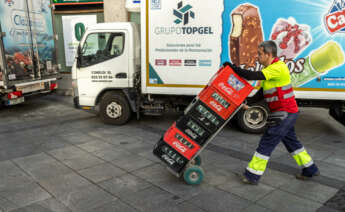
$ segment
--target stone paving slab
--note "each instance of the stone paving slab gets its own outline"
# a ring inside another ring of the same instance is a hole
[[[330,145],[322,145],[314,143],[307,143],[305,146],[305,147],[307,151],[311,156],[313,159],[314,160],[320,160],[320,161],[324,160],[333,154],[339,149]]]
[[[341,149],[339,150],[334,152],[334,154],[332,154],[324,160],[324,161],[328,163],[335,164],[338,166],[345,168],[345,149]]]
[[[0,196],[0,212],[4,212],[13,210],[20,207],[22,206],[18,206],[14,203],[4,197]]]
[[[343,167],[335,165],[335,164],[325,162],[321,161],[317,161],[316,165],[317,164],[320,170],[321,174],[322,175],[326,175],[330,178],[336,179],[342,181],[344,181],[345,177],[345,170]]]
[[[155,162],[145,159],[145,158],[138,155],[136,155],[132,154],[134,155],[124,156],[115,160],[111,161],[111,163],[129,172],[148,166],[153,164]]]
[[[275,188],[279,188],[281,186],[286,184],[287,186],[291,181],[295,180],[295,177],[292,175],[281,172],[268,168],[265,172],[263,176],[261,177],[260,182]]]
[[[213,153],[218,159],[213,160],[209,161],[208,155],[205,155],[201,154],[202,164],[203,167],[205,167],[205,171],[208,172],[215,171],[216,169],[221,170],[227,170],[225,171],[240,173],[244,171],[246,166],[247,166],[247,161],[243,161],[239,159],[231,157],[230,156],[221,154]]]
[[[130,157],[132,154],[129,152],[128,151],[117,148],[114,145],[113,147],[105,149],[103,149],[92,152],[92,154],[104,160],[109,162],[120,158],[126,157]]]
[[[176,177],[170,173],[162,163],[156,163],[152,165],[133,172],[131,173],[133,174],[140,178],[145,180],[148,182],[153,183],[157,183],[163,181],[171,181],[175,179]]]
[[[127,195],[122,197],[121,200],[125,202],[140,211],[151,211],[156,210],[160,208],[165,205],[167,201],[173,201],[174,196],[170,193],[161,189],[155,186],[151,186],[146,189],[142,190],[136,192],[131,195]]]
[[[315,211],[322,206],[322,204],[309,200],[301,198],[293,194],[279,190],[274,191],[258,201],[257,204],[275,211],[284,212],[313,212]]]
[[[20,207],[28,205],[35,202],[50,198],[51,196],[48,192],[44,190],[41,186],[36,183],[31,183],[29,184],[19,184],[13,185],[9,188],[0,191],[0,196],[6,198],[6,200],[9,200],[11,204],[13,203],[16,207]]]
[[[88,152],[85,151],[80,148],[79,148],[75,146],[71,146],[69,147],[53,150],[48,152],[48,154],[61,161],[71,159],[80,156],[87,156],[89,155]]]
[[[77,189],[83,187],[90,185],[92,184],[87,180],[81,176],[73,172],[68,174],[55,176],[56,177],[52,177],[42,180],[40,180],[40,185],[46,190],[50,193],[54,195],[54,197],[58,198],[62,198]]]
[[[242,210],[252,204],[253,203],[249,201],[230,193],[211,187],[209,189],[192,198],[189,202],[191,202],[195,205],[204,209],[207,211],[218,212],[225,212],[223,211],[232,212],[237,212]]]
[[[57,197],[63,204],[72,209],[72,211],[78,211],[83,212],[87,210],[92,211],[93,208],[96,208],[101,206],[107,203],[118,199],[107,192],[97,186],[93,185],[89,185],[87,186],[81,187],[73,190],[66,195]]]
[[[16,209],[10,212],[72,212],[71,210],[64,205],[53,198],[48,199],[44,200],[43,200],[21,208]]]
[[[326,186],[320,184],[315,182],[307,181],[302,181],[295,179],[294,179],[280,187],[281,190],[286,191],[297,196],[314,201],[318,202],[323,204],[324,203],[333,196],[337,193],[338,189],[336,189]]]
[[[84,133],[76,132],[71,132],[73,133],[63,134],[59,136],[63,138],[63,139],[72,144],[73,144],[77,145],[86,143],[94,141],[97,138]]]
[[[125,174],[125,175],[101,182],[98,185],[104,189],[120,199],[123,199],[138,192],[142,190],[144,190],[152,186],[153,185],[144,180],[136,176],[129,174]]]
[[[31,178],[11,161],[3,161],[1,162],[0,163],[0,191],[7,189],[13,185],[22,184],[29,184],[34,182],[35,181]]]
[[[114,178],[122,175],[126,173],[125,171],[109,163],[103,163],[98,165],[97,165],[90,168],[80,170],[79,172],[81,175],[95,183],[96,183]]]
[[[41,180],[66,174],[71,173],[73,170],[64,165],[45,153],[42,153],[38,154],[32,155],[25,157],[19,158],[12,161],[15,163],[33,177],[33,178],[37,180]]]
[[[251,205],[240,212],[273,212],[273,210],[263,207],[257,204],[253,204]]]
[[[259,184],[255,186],[251,185],[244,185],[240,180],[238,175],[234,174],[230,175],[227,182],[223,184],[215,186],[219,189],[236,195],[244,199],[246,199],[252,202],[256,202],[261,199],[268,194],[273,192],[276,189],[272,187],[260,182]]]
[[[94,156],[90,154],[82,154],[84,155],[79,155],[75,157],[68,159],[62,161],[65,165],[75,170],[80,170],[95,166],[99,164],[104,163],[105,161]]]
[[[204,182],[210,185],[215,186],[224,184],[228,182],[232,175],[233,177],[234,173],[235,172],[230,171],[227,169],[219,168],[219,167],[215,165],[203,165],[203,167],[205,171],[205,175]],[[241,173],[239,168],[239,171],[235,173]]]
[[[105,149],[113,148],[113,145],[107,143],[99,140],[94,140],[83,144],[77,145],[77,146],[86,151],[91,153],[92,152],[93,152]]]
[[[102,206],[97,207],[90,210],[85,210],[85,212],[92,212],[96,211],[101,212],[105,211],[114,212],[137,212],[139,211],[125,203],[120,200],[115,200],[102,205]]]

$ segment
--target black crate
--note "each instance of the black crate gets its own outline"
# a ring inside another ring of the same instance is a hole
[[[194,119],[198,121],[198,123],[201,123],[205,129],[209,131],[212,134],[216,132],[225,122],[225,120],[200,100],[196,100],[192,102],[190,107],[186,110],[186,115],[190,116]]]
[[[176,122],[176,127],[186,135],[201,146],[203,145],[212,134],[201,124],[196,120],[192,118],[192,117],[188,115],[183,115],[185,116],[181,116]]]
[[[171,169],[177,173],[180,173],[188,162],[188,160],[179,153],[172,147],[168,144],[161,138],[154,147],[153,152],[154,156],[155,155],[161,160],[168,165]]]

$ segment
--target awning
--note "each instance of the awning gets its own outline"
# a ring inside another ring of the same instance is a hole
[[[140,12],[140,4],[141,0],[126,0],[126,9],[130,12]]]

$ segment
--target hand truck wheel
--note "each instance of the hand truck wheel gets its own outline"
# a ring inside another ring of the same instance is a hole
[[[185,182],[190,185],[199,185],[203,180],[204,176],[204,172],[202,168],[198,166],[193,166],[186,168],[186,169],[183,174],[183,177]]]

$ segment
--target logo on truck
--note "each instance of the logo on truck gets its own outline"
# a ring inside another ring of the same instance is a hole
[[[187,25],[191,25],[190,20],[192,19],[196,19],[196,17],[195,12],[190,9],[194,8],[189,4],[185,5],[183,5],[183,1],[180,1],[177,5],[177,9],[172,9],[173,20],[170,24],[176,24],[172,26],[163,26],[158,26],[154,28],[154,32],[157,36],[162,34],[167,35],[193,35],[197,34],[204,35],[211,35],[214,33],[212,27],[210,26],[199,26],[201,25],[193,26],[189,26]],[[182,24],[182,26],[179,25]]]
[[[334,0],[333,4],[331,7],[330,11],[325,16],[325,24],[327,29],[331,34],[339,32],[345,33],[345,0]]]
[[[193,7],[192,6],[188,4],[184,6],[182,1],[177,4],[177,10],[175,9],[173,10],[173,14],[178,18],[176,19],[175,19],[174,23],[179,24],[182,22],[183,22],[183,26],[184,25],[188,24],[189,20],[189,17],[194,19],[195,17],[195,13],[192,11],[189,10]]]

